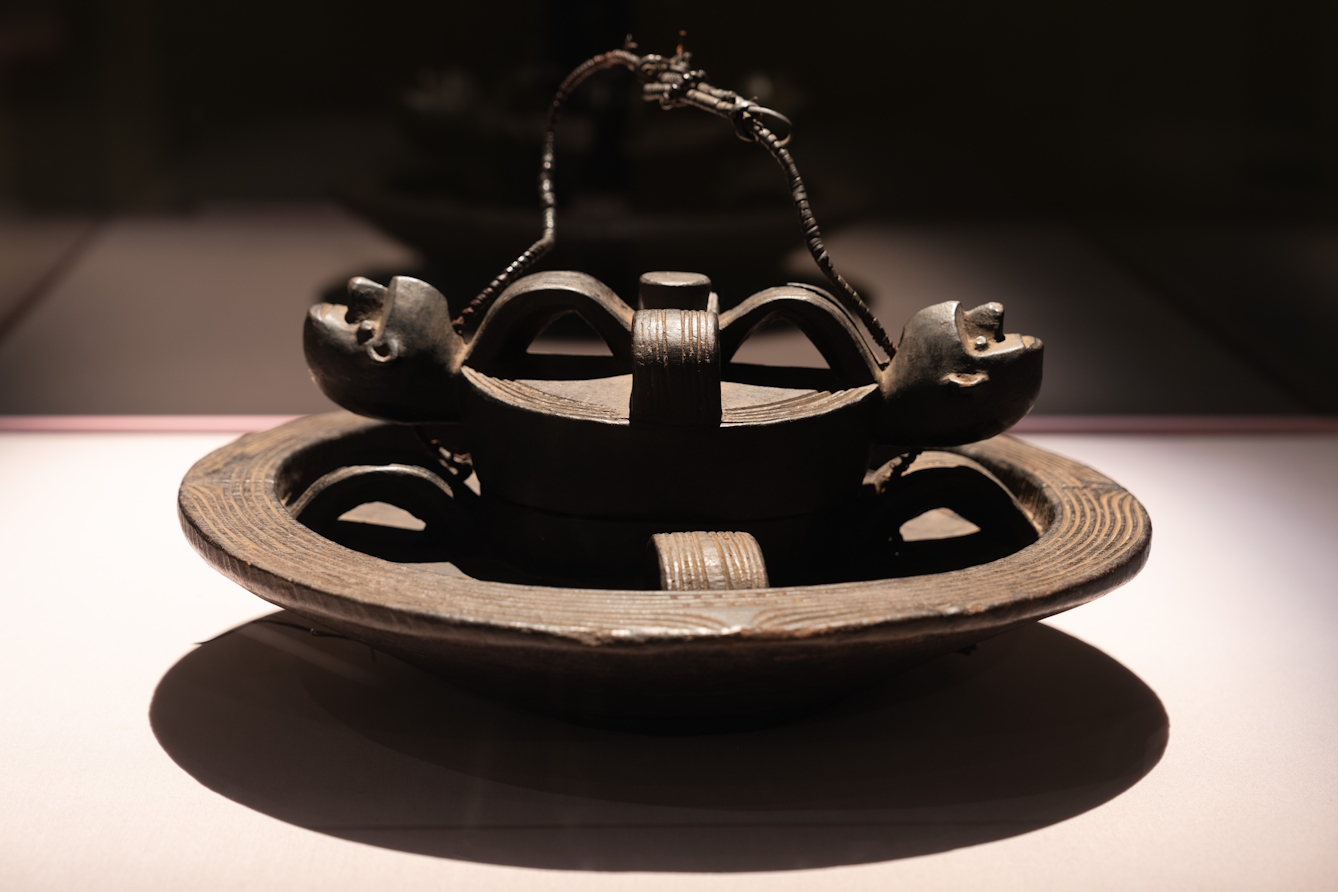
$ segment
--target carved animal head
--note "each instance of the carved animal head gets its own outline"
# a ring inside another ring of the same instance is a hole
[[[881,386],[884,402],[878,428],[879,441],[910,446],[956,445],[995,436],[1021,419],[1035,402],[1041,385],[1043,345],[1036,337],[1003,333],[1004,306],[992,302],[965,312],[955,300],[919,310],[906,325],[895,357],[883,372]]]
[[[395,277],[387,288],[359,276],[349,281],[347,304],[321,303],[310,308],[304,328],[304,352],[314,379],[326,395],[345,408],[362,415],[403,422],[450,420],[457,415],[456,378],[466,345],[452,327],[446,299],[427,283],[408,277]]]

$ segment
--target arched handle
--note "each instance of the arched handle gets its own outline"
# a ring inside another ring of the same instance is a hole
[[[566,271],[553,271],[532,274],[511,285],[490,308],[469,344],[464,363],[478,371],[492,375],[519,362],[534,339],[551,321],[569,313],[578,314],[604,340],[616,360],[631,366],[631,333],[633,310],[608,286],[588,274]]]
[[[767,289],[754,295],[721,316],[721,359],[727,362],[751,334],[768,320],[778,317],[791,322],[805,334],[819,351],[832,369],[848,387],[858,387],[878,382],[880,370],[877,360],[867,346],[855,323],[824,291],[808,286],[793,284]]]
[[[542,236],[502,271],[464,309],[452,323],[457,333],[463,333],[469,318],[485,311],[494,298],[553,248],[556,242],[556,199],[554,187],[556,128],[568,97],[595,72],[622,66],[634,72],[642,87],[642,98],[666,109],[693,107],[730,120],[739,138],[765,147],[785,172],[806,245],[817,266],[836,290],[836,296],[826,296],[842,305],[861,321],[875,342],[891,357],[896,352],[890,338],[865,300],[836,270],[824,244],[796,163],[786,147],[791,138],[791,122],[785,116],[734,93],[707,84],[705,71],[691,67],[691,54],[681,49],[671,58],[653,54],[638,56],[630,51],[637,47],[630,37],[624,47],[591,58],[571,72],[557,90],[549,110],[539,177],[539,194],[543,218]]]

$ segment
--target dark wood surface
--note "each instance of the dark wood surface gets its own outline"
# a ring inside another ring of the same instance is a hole
[[[344,548],[299,523],[285,502],[340,461],[340,446],[385,426],[346,413],[306,417],[265,433],[248,435],[197,462],[181,484],[179,516],[190,543],[216,568],[259,596],[319,623],[471,685],[556,711],[634,717],[767,714],[823,701],[860,683],[1094,599],[1132,578],[1146,562],[1152,530],[1148,516],[1137,500],[1112,480],[1076,462],[1004,437],[957,450],[984,466],[1011,490],[1041,532],[1035,544],[996,561],[947,573],[853,583],[725,591],[620,591],[516,585],[443,575],[429,567],[385,561]]]

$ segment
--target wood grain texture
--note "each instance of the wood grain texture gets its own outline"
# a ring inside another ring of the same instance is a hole
[[[767,588],[769,584],[764,556],[755,538],[748,533],[696,531],[688,532],[657,533],[652,536],[652,545],[656,553],[662,590],[674,591]]]
[[[631,335],[633,363],[629,418],[634,423],[704,426],[718,426],[721,421],[721,363],[717,314],[706,310],[674,309],[647,309],[635,313]]]
[[[179,517],[190,543],[218,570],[264,599],[450,677],[545,710],[630,717],[765,714],[823,701],[857,684],[1094,599],[1131,579],[1146,562],[1151,538],[1151,521],[1139,501],[1113,481],[1084,465],[1004,437],[958,449],[987,468],[1013,492],[1042,532],[1035,544],[997,561],[948,573],[856,583],[725,591],[619,591],[515,585],[445,576],[423,567],[385,561],[341,547],[297,522],[288,507],[314,480],[344,465],[406,460],[395,451],[406,430],[341,412],[299,419],[274,430],[248,435],[200,460],[184,478],[179,495]]]

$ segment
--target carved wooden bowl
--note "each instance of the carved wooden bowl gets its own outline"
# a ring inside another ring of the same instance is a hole
[[[299,522],[291,509],[314,480],[340,467],[392,461],[406,428],[339,413],[304,418],[263,433],[248,435],[200,460],[186,476],[179,492],[179,517],[190,543],[217,569],[255,594],[310,620],[465,685],[547,711],[617,722],[769,719],[822,703],[902,669],[1094,599],[1131,579],[1147,561],[1151,523],[1141,503],[1112,480],[1077,462],[1003,436],[952,450],[986,468],[1011,492],[1040,534],[1034,543],[1000,559],[947,572],[867,581],[726,591],[615,590],[514,584],[445,574],[431,565],[391,562],[344,547]]]

